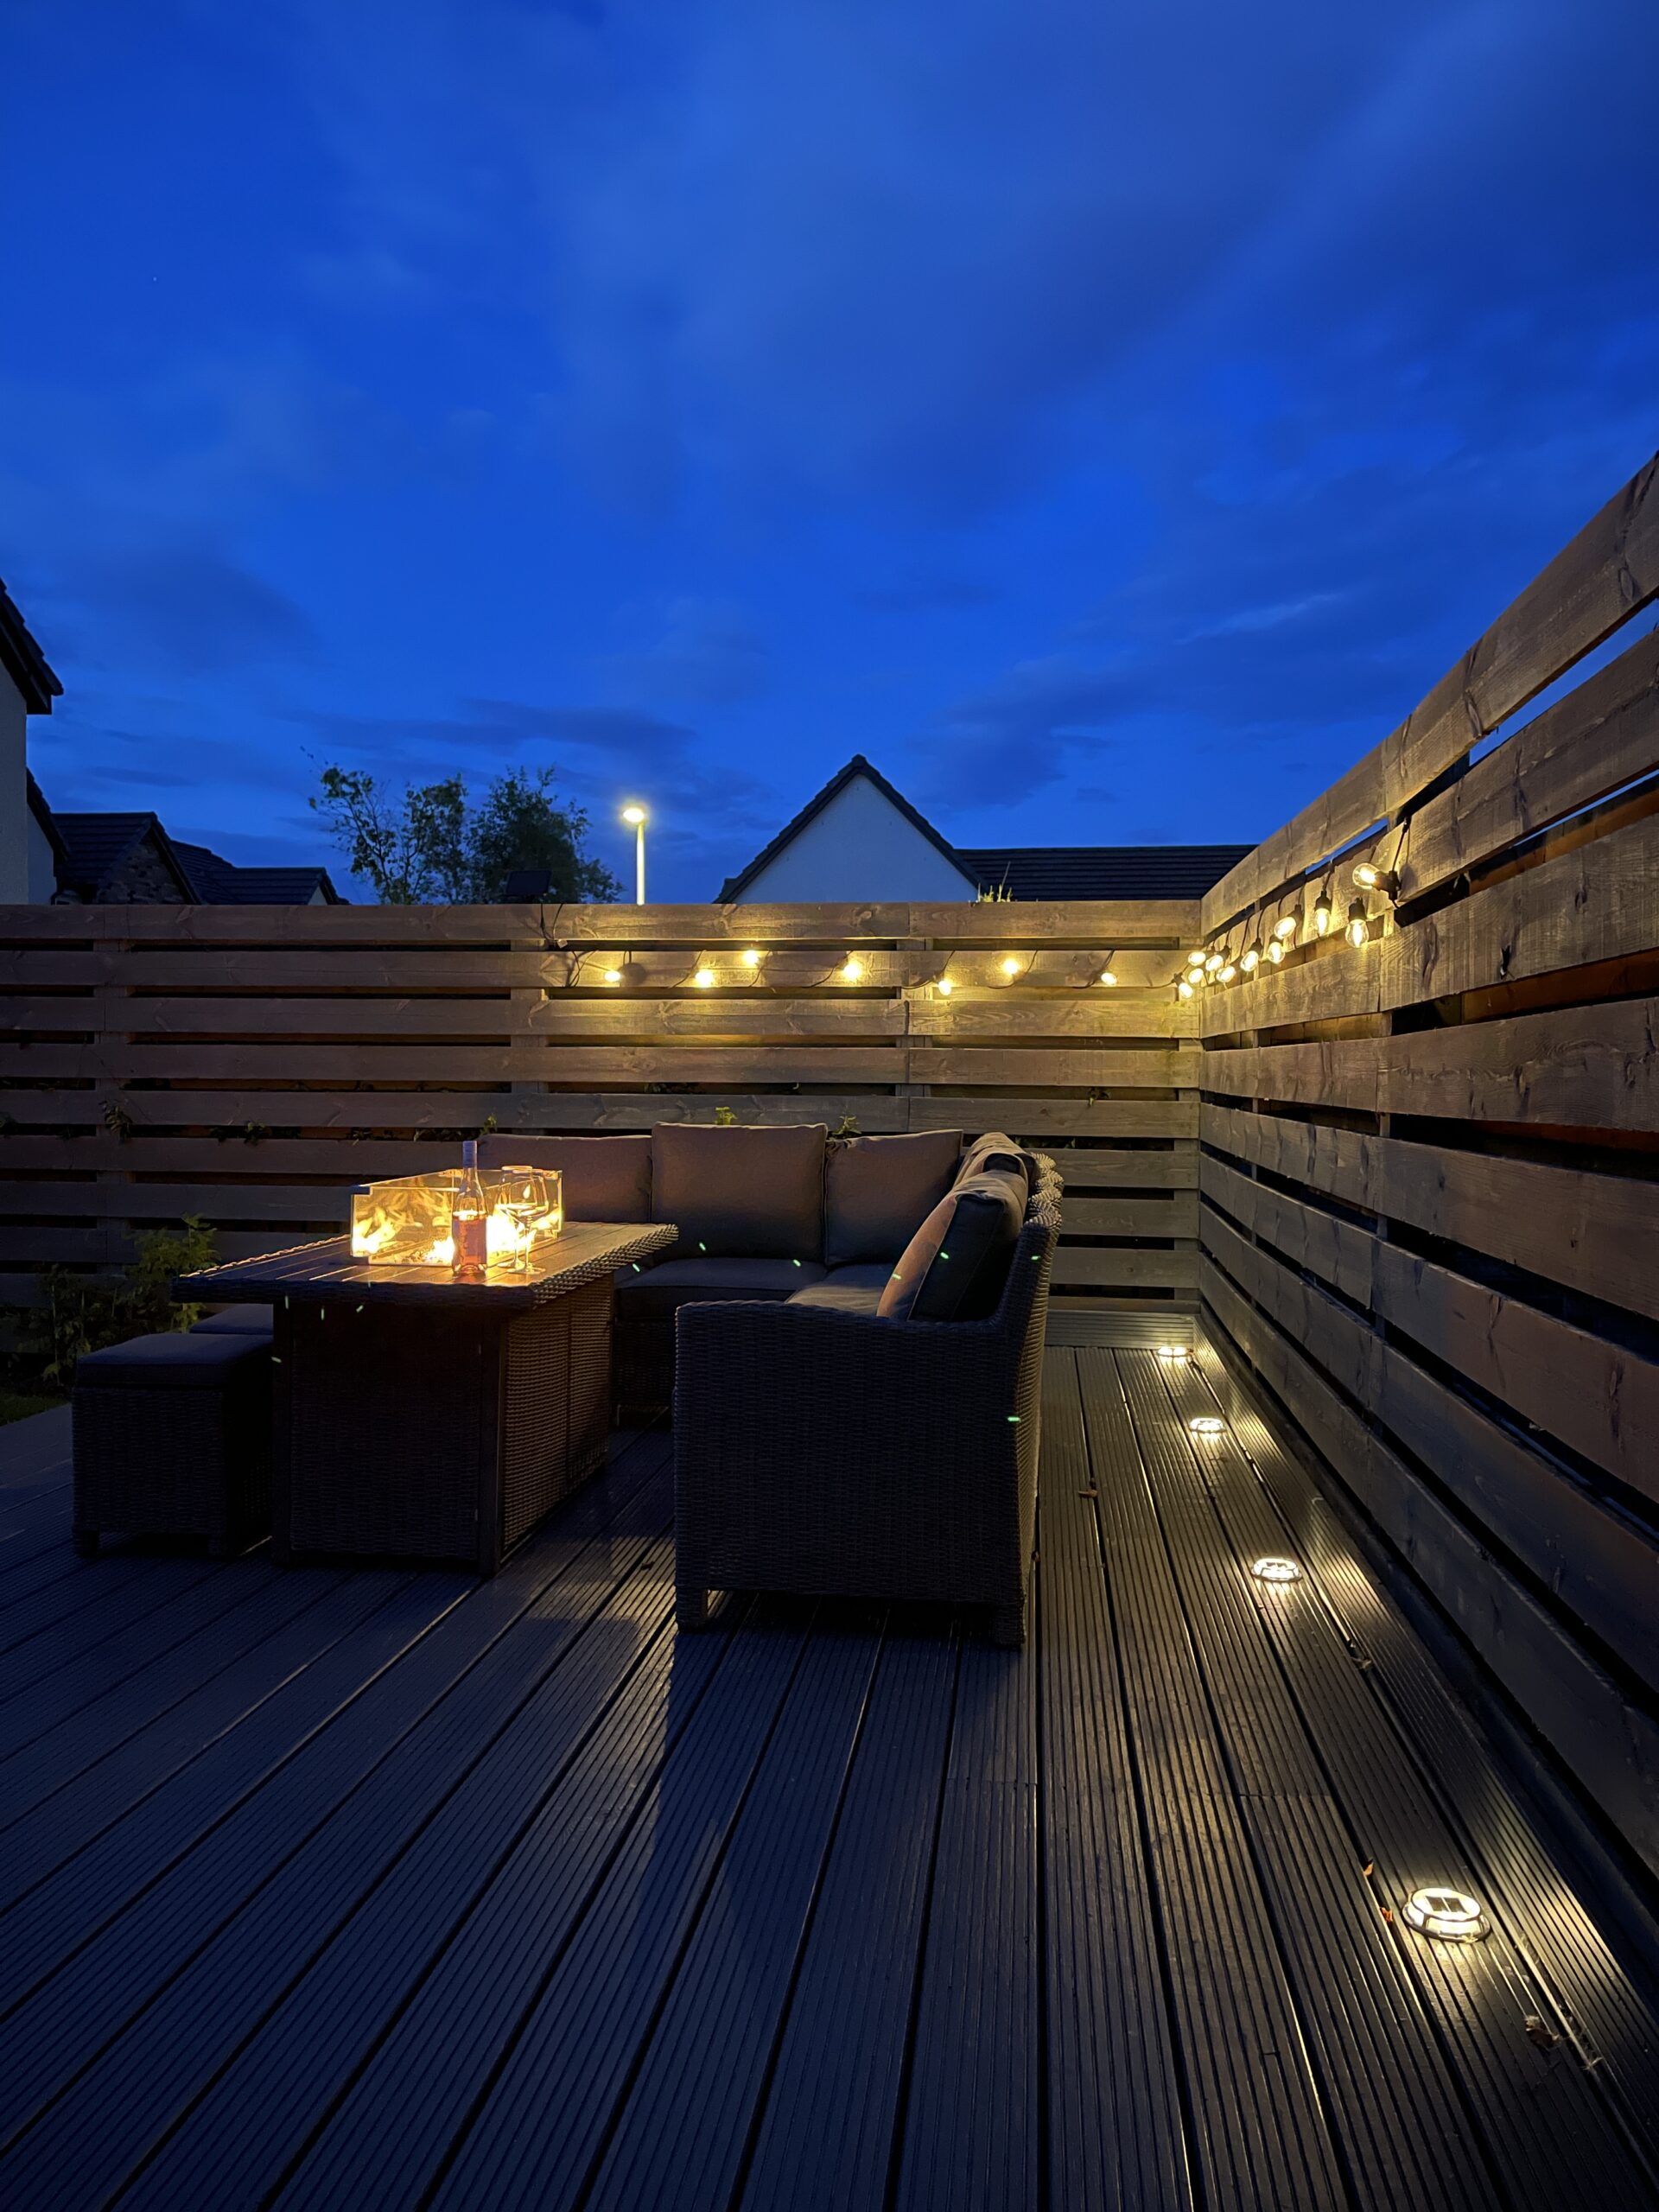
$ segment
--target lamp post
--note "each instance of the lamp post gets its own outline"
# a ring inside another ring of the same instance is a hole
[[[636,836],[636,903],[642,906],[645,903],[645,836],[648,810],[640,804],[632,804],[622,809],[621,820],[635,828]]]

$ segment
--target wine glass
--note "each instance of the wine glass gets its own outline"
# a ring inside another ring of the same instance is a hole
[[[539,1172],[529,1166],[510,1166],[500,1171],[500,1179],[494,1196],[495,1207],[512,1226],[514,1242],[507,1263],[520,1271],[528,1272],[536,1235],[548,1206],[543,1179]]]

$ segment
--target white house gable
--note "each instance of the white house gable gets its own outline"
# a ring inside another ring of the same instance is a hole
[[[973,899],[976,887],[955,864],[868,777],[860,772],[846,781],[742,888],[744,903],[798,901],[829,902],[952,901]]]

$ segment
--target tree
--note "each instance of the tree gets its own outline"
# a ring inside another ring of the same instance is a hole
[[[321,772],[321,792],[308,802],[325,819],[353,874],[369,882],[385,904],[494,902],[503,896],[510,874],[520,868],[548,872],[550,899],[573,902],[620,899],[621,887],[607,868],[583,851],[589,818],[581,807],[558,804],[552,793],[552,771],[510,771],[494,779],[480,804],[470,809],[461,774],[423,786],[406,786],[399,798],[369,773],[330,766]]]

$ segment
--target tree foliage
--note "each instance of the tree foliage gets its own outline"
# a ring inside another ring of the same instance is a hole
[[[622,889],[608,868],[585,851],[589,817],[580,806],[556,802],[551,771],[511,770],[496,778],[478,803],[470,803],[461,773],[424,786],[407,785],[399,795],[370,773],[329,766],[321,771],[320,793],[308,802],[324,818],[353,874],[372,884],[382,904],[495,903],[503,897],[509,877],[517,870],[546,871],[549,899],[574,902],[617,900]]]

